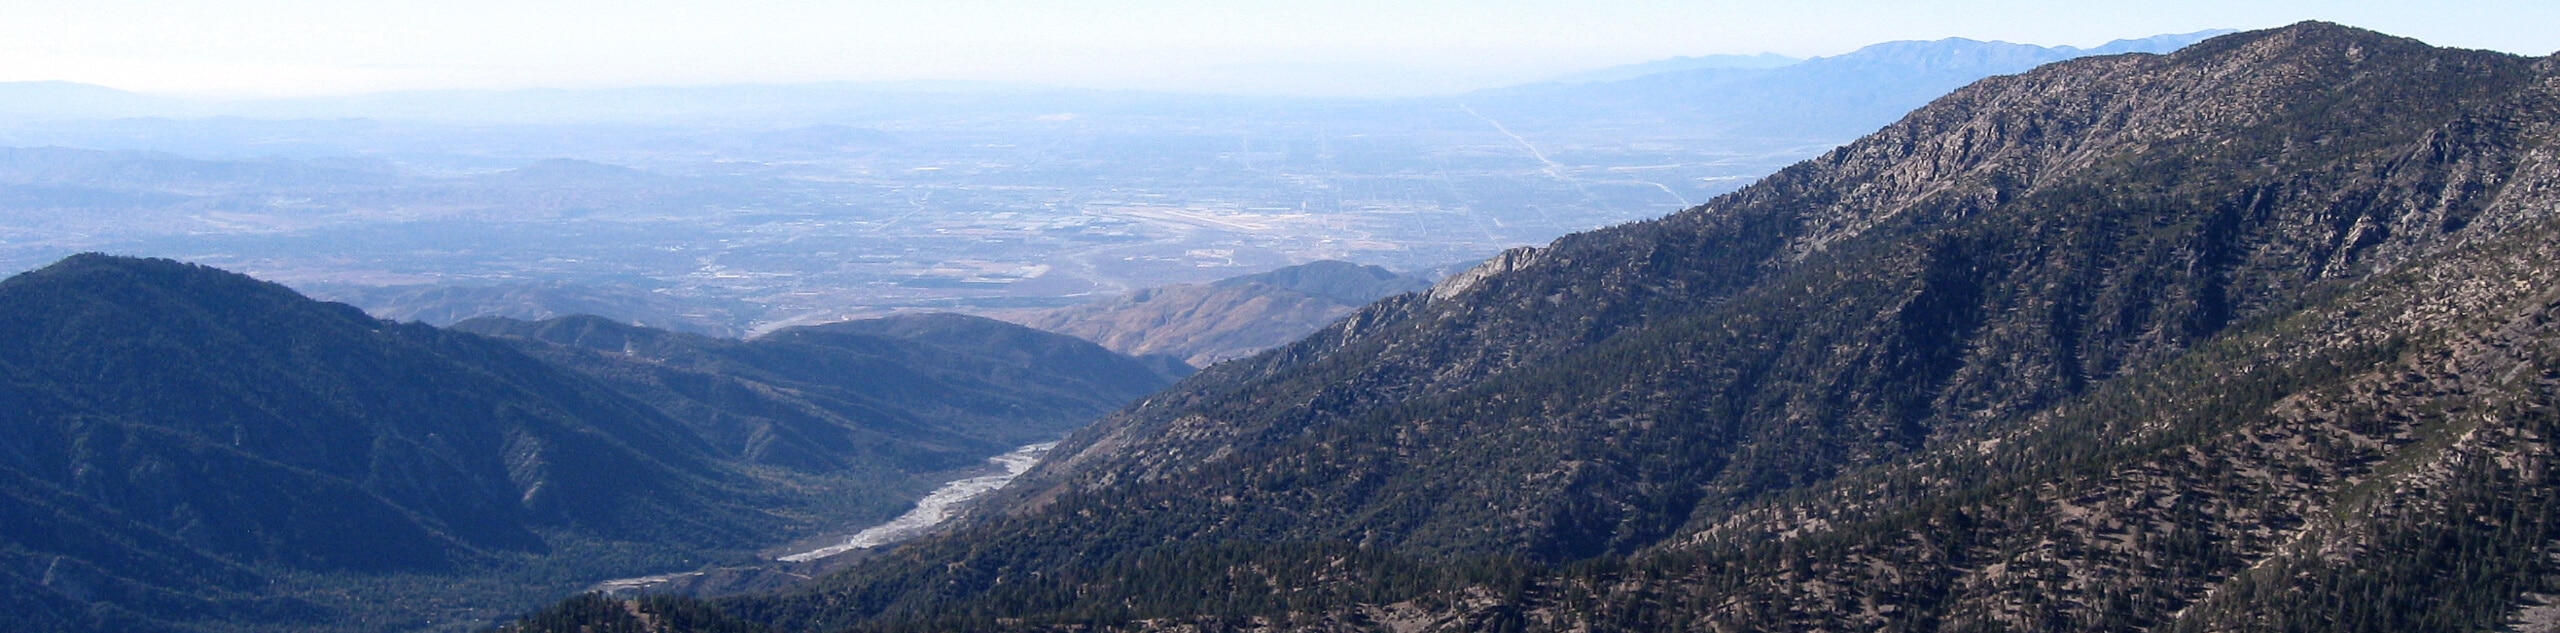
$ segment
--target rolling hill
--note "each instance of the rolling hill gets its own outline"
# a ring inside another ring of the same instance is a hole
[[[1204,284],[1180,284],[1142,290],[1095,303],[1033,312],[997,315],[1031,327],[1080,337],[1126,354],[1142,356],[1165,355],[1199,368],[1248,355],[1296,340],[1379,298],[1427,288],[1428,282],[1394,274],[1379,267],[1323,260]]]

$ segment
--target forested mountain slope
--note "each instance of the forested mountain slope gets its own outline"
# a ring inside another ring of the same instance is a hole
[[[375,320],[348,306],[310,301],[280,286],[177,262],[84,255],[0,282],[1,460],[12,517],[5,525],[14,618],[36,628],[171,618],[182,620],[234,608],[299,620],[317,609],[263,604],[251,569],[428,573],[456,570],[492,554],[548,551],[539,531],[562,530],[604,539],[660,541],[676,547],[741,547],[782,524],[755,505],[748,479],[722,467],[702,443],[663,415],[485,339]]]
[[[938,481],[929,475],[969,466],[1021,444],[1046,441],[1173,381],[1152,366],[1072,338],[973,317],[932,315],[789,329],[748,342],[665,332],[581,316],[538,323],[487,320],[477,325],[513,340],[375,319],[348,305],[313,301],[277,284],[169,260],[83,255],[0,281],[0,625],[14,631],[308,631],[473,630],[604,579],[758,561],[759,550],[891,518]]]
[[[1524,629],[2455,629],[2551,619],[2536,596],[2553,592],[2552,406],[2560,388],[2560,265],[2560,61],[2448,49],[2325,23],[2220,37],[2171,54],[2085,58],[1971,84],[1874,134],[1696,209],[1512,252],[1424,293],[1383,301],[1301,342],[1211,369],[1071,437],[991,515],[944,538],[920,541],[795,593],[723,603],[730,612],[791,629],[1020,626]]]
[[[983,318],[952,314],[919,314],[785,329],[745,341],[638,327],[592,316],[570,316],[535,322],[486,317],[455,324],[454,329],[519,341],[527,353],[593,377],[682,421],[723,457],[816,472],[868,469],[925,472],[963,468],[1021,445],[1053,440],[1124,404],[1162,389],[1181,376],[1161,374],[1154,366],[1077,339]]]

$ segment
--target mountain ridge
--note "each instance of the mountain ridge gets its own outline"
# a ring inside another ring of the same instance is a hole
[[[2479,627],[2505,621],[2554,588],[2542,541],[2553,534],[2549,429],[2560,362],[2551,312],[2560,169],[2547,144],[2560,119],[2560,67],[2552,60],[2448,49],[2321,22],[2220,37],[2170,54],[2091,57],[1973,83],[1871,135],[1694,210],[1520,249],[1427,293],[1381,301],[1302,341],[1211,369],[1070,437],[980,521],[790,593],[720,603],[749,618],[795,628],[929,629],[1007,617],[1027,630],[1088,624],[1129,631],[1252,626],[1322,630],[1972,628],[2051,630]],[[2369,556],[2323,548],[2313,534],[2382,549]],[[1322,587],[1300,598],[1264,593],[1278,587]]]

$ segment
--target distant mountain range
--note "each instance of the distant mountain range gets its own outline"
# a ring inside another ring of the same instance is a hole
[[[1059,111],[1107,111],[1130,108],[1249,106],[1256,103],[1343,104],[1370,101],[1436,102],[1432,97],[1389,99],[1233,96],[1074,89],[963,82],[863,82],[564,90],[560,89],[411,91],[345,96],[219,101],[154,97],[98,86],[57,81],[0,83],[0,117],[28,120],[98,119],[128,117],[314,119],[358,118],[529,123],[578,123],[689,120],[701,121],[894,119],[935,112],[1036,114]],[[1881,44],[1842,55],[1804,60],[1772,54],[1681,57],[1570,74],[1551,81],[1556,85],[1611,83],[1648,77],[1695,86],[1701,78],[1676,79],[1664,76],[1709,71],[1768,71],[1813,64],[1815,78],[1792,81],[1878,82],[1894,69],[1924,73],[1889,85],[1936,86],[1952,76],[1971,76],[1922,96],[1924,100],[1979,76],[2022,71],[2037,64],[2080,56],[2167,51],[2229,30],[2118,40],[2095,48],[2049,47],[1961,39]],[[1504,93],[1548,84],[1476,92]]]
[[[0,596],[0,618],[14,630],[463,630],[608,577],[690,568],[892,515],[933,483],[921,474],[964,468],[1021,444],[1044,441],[1173,380],[1162,369],[1068,337],[973,317],[923,316],[790,329],[753,341],[704,338],[577,316],[536,323],[483,319],[470,325],[503,338],[379,320],[345,305],[312,301],[276,284],[176,261],[82,255],[0,282]]]
[[[2218,30],[2115,41],[2095,48],[2053,47],[1953,38],[1931,41],[1899,41],[1871,45],[1850,53],[1785,64],[1760,65],[1713,59],[1630,67],[1601,74],[1661,70],[1613,80],[1563,81],[1476,92],[1461,98],[1468,106],[1515,125],[1541,127],[1589,124],[1584,120],[1595,116],[1630,124],[1649,119],[1681,119],[1688,125],[1721,128],[1730,134],[1850,138],[1865,134],[1958,87],[1989,76],[2018,73],[2049,63],[2088,56],[2130,53],[2167,53],[2230,30]]]
[[[1548,80],[1553,83],[1571,84],[1611,82],[1664,73],[1705,69],[1762,69],[1782,67],[1804,61],[1804,59],[1768,53],[1754,55],[1711,55],[1692,57],[1684,56],[1568,74]]]
[[[169,116],[183,112],[184,105],[175,100],[144,95],[101,86],[61,81],[31,81],[27,82],[0,82],[0,117],[37,119],[74,118],[112,118],[138,116]]]
[[[1080,337],[1121,353],[1140,356],[1165,355],[1199,368],[1244,356],[1296,340],[1379,298],[1428,288],[1428,281],[1398,275],[1379,267],[1326,260],[1203,284],[1183,284],[1142,290],[1095,303],[1041,311],[998,314],[1002,318],[1036,328]]]

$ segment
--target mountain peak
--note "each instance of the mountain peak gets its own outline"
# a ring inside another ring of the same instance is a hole
[[[213,267],[163,258],[113,255],[99,252],[84,252],[68,256],[33,272],[40,275],[71,275],[105,273],[134,274],[156,276],[203,276],[255,281],[247,276]]]
[[[200,309],[259,307],[263,309],[317,309],[346,322],[370,328],[379,323],[359,310],[345,304],[314,302],[282,285],[208,266],[162,258],[129,257],[91,252],[72,255],[43,268],[0,280],[0,296],[13,296],[25,301],[76,301],[86,309],[119,312],[153,304],[168,307],[187,305]],[[31,318],[70,318],[69,314],[46,314],[41,311],[10,311]],[[66,305],[58,305],[57,309],[73,309]]]
[[[2498,55],[2507,54],[2435,47],[2419,40],[2323,21],[2303,21],[2288,26],[2236,33],[2216,38],[2179,51],[2182,58],[2227,58],[2235,62],[2254,63],[2316,55],[2314,61],[2326,67],[2342,70],[2351,68],[2373,54],[2385,52],[2429,56],[2464,53]]]

